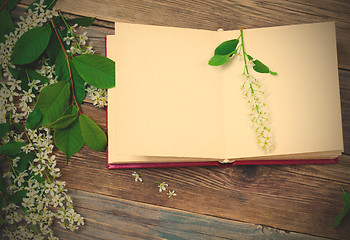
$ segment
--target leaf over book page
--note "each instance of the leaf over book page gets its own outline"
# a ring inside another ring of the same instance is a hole
[[[237,39],[231,39],[233,40],[229,40],[222,43],[215,49],[214,55],[210,60],[208,64],[212,66],[219,66],[225,64],[232,55],[236,53],[236,48],[239,42],[239,40]]]
[[[212,66],[217,66],[225,64],[228,60],[229,58],[229,54],[225,55],[215,55],[210,59],[208,64]]]
[[[215,49],[215,55],[229,55],[233,53],[236,49],[237,45],[238,45],[239,41],[238,39],[231,39],[233,40],[229,40],[222,43]]]
[[[269,68],[260,61],[259,60],[255,60],[253,61],[254,65],[253,68],[256,72],[263,73],[268,73],[270,72]]]

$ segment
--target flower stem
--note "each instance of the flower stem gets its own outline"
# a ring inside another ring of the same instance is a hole
[[[63,44],[61,39],[54,22],[51,18],[50,20],[53,27],[57,37],[60,43],[62,50],[63,51],[65,55],[68,68],[70,77],[69,81],[71,81],[72,85],[72,91],[73,101],[74,101],[79,113],[81,114],[81,111],[78,103],[75,96],[74,83],[72,75],[71,66],[70,67],[69,56],[67,54],[66,50]],[[59,13],[61,14],[60,11]]]
[[[1,6],[0,7],[0,12],[2,10],[7,3],[7,0],[5,0]]]
[[[74,34],[71,29],[70,24],[69,26],[65,20],[65,18],[62,14],[60,9],[59,8],[58,12],[61,18],[65,24],[67,28],[70,32],[74,39],[74,40],[79,48],[82,54],[83,52],[80,45],[77,40]]]
[[[244,29],[240,28],[240,32],[241,32],[240,36],[241,40],[241,44],[242,48],[244,61],[245,65],[245,68],[244,73],[249,74],[248,68],[247,65],[246,54],[244,45],[243,30]]]

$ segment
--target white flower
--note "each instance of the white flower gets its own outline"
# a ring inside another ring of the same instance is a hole
[[[54,183],[50,183],[46,182],[45,185],[45,193],[50,195],[53,196],[54,196],[57,191],[57,185],[56,187]]]
[[[30,198],[23,198],[22,203],[21,203],[23,207],[28,208],[29,208],[33,206],[34,206],[34,200]]]
[[[7,85],[9,85],[11,91],[14,91],[16,89],[20,91],[21,89],[21,85],[20,87],[21,80],[17,80],[13,79],[13,80],[7,82]]]
[[[28,83],[28,85],[30,88],[31,89],[35,88],[33,89],[38,90],[38,85],[40,82],[40,80],[34,80],[36,79],[32,80],[32,81]]]
[[[27,91],[23,90],[23,94],[22,101],[30,102],[34,101],[32,99],[36,96],[33,94],[31,89],[30,89]]]
[[[135,182],[139,181],[142,182],[143,181],[139,174],[135,172],[133,172],[132,175],[135,179]]]
[[[169,192],[167,194],[169,198],[171,198],[175,196],[176,196],[175,190],[171,191],[169,189]]]
[[[25,216],[25,219],[28,224],[30,223],[34,225],[36,225],[36,223],[39,219],[38,220],[39,216],[39,215],[32,213],[30,213],[29,216]]]
[[[14,179],[14,184],[17,184],[20,188],[23,182],[24,184],[25,179],[24,181],[24,177],[28,176],[28,173],[24,172],[21,172],[17,175],[19,176]]]
[[[70,27],[72,32],[76,32],[76,28],[78,27],[78,24],[74,24],[74,25]]]
[[[20,159],[20,157],[15,157],[17,158],[12,159],[12,165],[15,169],[18,165],[17,164]]]
[[[72,36],[66,36],[68,37],[64,37],[63,40],[67,43],[65,44],[70,45],[71,41],[75,40],[74,39],[74,37]]]
[[[76,214],[76,219],[77,225],[84,225],[84,219],[80,214]]]
[[[89,38],[86,36],[87,34],[86,30],[84,33],[78,36],[79,38],[79,44],[84,45],[86,44],[86,40]]]
[[[85,46],[86,48],[84,52],[84,54],[93,54],[96,52],[92,49],[94,48],[90,45],[89,46]]]
[[[33,3],[34,6],[36,6],[35,9],[37,11],[43,12],[45,7],[47,6],[42,4],[44,3],[44,0],[42,0],[38,3]]]
[[[166,189],[167,186],[168,188],[168,184],[164,182],[163,183],[159,183],[158,188],[159,186],[159,192],[165,191]]]
[[[44,164],[43,166],[40,164],[37,165],[32,168],[32,170],[36,175],[39,174],[40,174],[41,178],[43,175],[43,173],[46,167]]]
[[[32,144],[30,143],[26,145],[22,147],[21,146],[22,152],[23,150],[26,154],[27,153],[31,151],[35,149],[34,148]]]
[[[63,206],[63,202],[65,198],[60,196],[62,195],[60,194],[55,195],[52,199],[52,202],[54,206],[54,207],[61,206],[61,207]]]

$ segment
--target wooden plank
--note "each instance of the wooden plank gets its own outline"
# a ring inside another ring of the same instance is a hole
[[[143,176],[145,183],[135,183],[131,176],[132,170],[108,171],[105,166],[105,153],[97,153],[85,148],[66,165],[62,154],[58,157],[63,176],[70,188],[133,200],[168,207],[235,220],[266,225],[287,230],[340,239],[349,239],[350,216],[346,217],[342,225],[337,228],[330,227],[335,217],[341,211],[342,205],[339,186],[350,189],[349,169],[350,157],[344,155],[339,164],[323,166],[308,165],[298,166],[244,166],[224,169],[207,167],[176,169],[148,169],[138,170]],[[336,20],[337,28],[339,66],[349,70],[349,46],[347,42],[349,38],[349,1],[330,2],[326,0],[302,2],[298,1],[280,1],[269,2],[237,1],[233,2],[221,1],[147,1],[125,0],[111,1],[107,8],[104,1],[85,0],[77,2],[59,0],[58,4],[63,10],[82,15],[99,16],[103,19],[172,26],[210,29],[214,30],[221,26],[226,29],[271,26],[329,20]],[[342,69],[340,75],[344,136],[346,153],[350,153],[349,99],[349,72]],[[100,20],[94,26],[90,33],[101,54],[104,52],[103,35],[112,31],[112,24]],[[166,181],[179,193],[175,200],[170,202],[165,194],[160,195],[154,181]],[[105,110],[93,108],[86,103],[83,110],[105,128]],[[25,4],[30,1],[21,1]],[[110,228],[106,232],[114,230]],[[99,214],[103,215],[102,209]]]
[[[68,165],[64,164],[64,156],[59,156],[59,165],[64,179],[71,188],[163,206],[235,220],[266,225],[285,230],[307,233],[319,236],[335,238],[343,238],[350,237],[350,234],[347,229],[350,225],[350,218],[346,218],[343,224],[338,228],[330,227],[334,220],[341,210],[342,206],[340,186],[350,190],[350,177],[348,173],[350,164],[350,157],[343,156],[339,164],[329,165],[273,166],[259,166],[226,168],[206,167],[174,169],[148,169],[138,170],[142,175],[145,181],[140,184],[135,183],[131,175],[134,170],[107,170],[105,164],[105,153],[93,152],[84,147],[81,152],[72,158]],[[153,181],[167,181],[178,193],[177,201],[168,201],[167,195],[158,193],[157,186]],[[104,125],[103,110],[84,105],[83,111],[88,115],[93,117],[102,126]]]
[[[222,28],[227,30],[243,28],[253,28],[328,21],[336,21],[339,67],[342,68],[350,69],[350,45],[347,43],[350,38],[350,20],[349,16],[350,8],[350,2],[346,0],[328,1],[330,0],[308,1],[296,0],[290,1],[286,0],[266,1],[241,0],[233,1],[224,1],[208,0],[204,1],[196,0],[165,0],[161,1],[141,0],[115,0],[111,1],[81,0],[79,1],[59,0],[56,6],[67,12],[87,16],[96,16],[101,19],[112,21],[116,21],[160,25],[179,27],[215,30]],[[28,4],[32,0],[22,0],[21,3]]]
[[[141,203],[134,202],[116,198],[89,193],[82,191],[70,190],[69,193],[72,197],[74,201],[75,210],[85,217],[85,226],[74,232],[62,229],[59,225],[54,225],[54,233],[61,239],[67,239],[71,240],[78,239],[166,239],[265,239],[316,240],[325,239],[313,236],[269,228],[264,226],[239,222],[197,214]],[[175,199],[169,199],[169,201],[178,201]]]

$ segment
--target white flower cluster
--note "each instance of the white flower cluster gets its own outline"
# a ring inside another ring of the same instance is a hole
[[[244,96],[247,100],[251,113],[249,115],[253,127],[256,133],[257,139],[258,144],[260,148],[266,152],[270,152],[273,148],[272,133],[269,124],[270,122],[268,114],[265,109],[264,96],[264,92],[262,91],[260,82],[254,77],[250,74],[243,73],[244,82],[242,86],[242,91]]]
[[[41,128],[35,130],[26,130],[19,132],[12,130],[6,134],[0,139],[0,143],[3,144],[13,141],[27,143],[21,149],[24,154],[35,156],[28,169],[19,169],[20,163],[25,160],[20,157],[12,158],[9,164],[9,170],[3,175],[3,179],[8,185],[7,189],[12,195],[23,194],[23,199],[18,204],[8,203],[2,209],[6,216],[5,223],[7,226],[4,231],[4,236],[10,239],[57,239],[53,234],[51,226],[55,218],[63,228],[73,230],[77,229],[79,225],[83,225],[84,221],[83,217],[76,213],[73,207],[71,198],[66,193],[65,183],[56,179],[61,176],[60,171],[57,167],[55,157],[52,153],[53,148],[52,139],[49,129]],[[0,123],[10,122],[11,123],[18,123],[24,120],[32,110],[31,107],[38,93],[45,86],[57,81],[54,72],[54,66],[49,66],[46,62],[38,72],[50,79],[49,83],[42,84],[40,80],[28,78],[29,82],[25,84],[26,90],[21,84],[21,80],[16,79],[9,70],[9,67],[16,68],[9,62],[15,42],[23,35],[23,33],[36,26],[41,26],[49,19],[58,14],[55,10],[44,10],[43,0],[38,3],[34,3],[35,8],[34,11],[28,10],[28,15],[26,18],[20,17],[20,21],[14,31],[6,36],[6,42],[0,44],[0,61],[3,72],[3,76],[7,78],[6,83],[0,83]]]
[[[71,55],[78,54],[94,54],[95,52],[92,47],[91,45],[86,45],[86,44],[88,40],[87,33],[86,31],[81,34],[77,34],[76,32],[78,25],[79,24],[74,24],[76,25],[70,26],[68,24],[68,29],[67,34],[63,39],[66,43],[66,44],[71,46],[69,50],[67,50],[67,52],[73,54]]]
[[[88,95],[92,100],[94,105],[98,106],[99,107],[104,107],[108,105],[108,94],[107,96],[108,91],[105,89],[100,89],[93,86],[87,86],[86,89],[86,93],[87,91]]]
[[[61,175],[59,169],[56,165],[55,155],[52,155],[53,145],[49,129],[43,128],[35,130],[28,130],[25,137],[22,132],[19,136],[12,131],[3,138],[4,143],[12,138],[28,143],[22,147],[22,151],[27,154],[35,154],[35,158],[30,164],[29,168],[22,171],[17,170],[19,162],[24,161],[19,157],[12,159],[8,172],[3,175],[4,180],[8,183],[8,190],[15,194],[18,192],[25,192],[25,195],[21,202],[22,208],[11,203],[1,209],[5,212],[6,218],[6,224],[14,226],[25,226],[27,227],[15,228],[10,231],[11,227],[5,229],[5,235],[11,239],[24,239],[23,236],[47,237],[54,239],[53,233],[50,227],[56,217],[62,227],[74,230],[84,223],[83,217],[74,211],[71,198],[67,195],[65,187],[65,182],[56,180]],[[53,211],[58,208],[57,213]],[[32,239],[33,237],[27,238]]]

